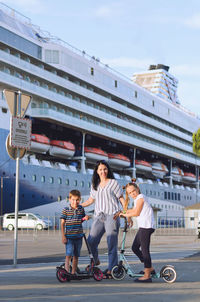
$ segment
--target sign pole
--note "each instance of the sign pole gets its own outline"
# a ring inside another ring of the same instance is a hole
[[[15,268],[17,264],[17,255],[18,237],[18,217],[19,199],[19,168],[20,156],[20,152],[19,148],[17,148],[16,167],[16,174],[15,193],[15,220],[14,239],[14,257],[13,262]],[[21,110],[21,91],[18,91],[18,107],[17,104],[17,97],[15,97],[15,108],[17,108],[17,112],[15,116],[20,116]]]
[[[4,89],[4,94],[12,117],[10,125],[10,133],[7,137],[6,142],[6,147],[8,154],[12,159],[16,160],[16,171],[15,194],[15,217],[14,240],[14,250],[13,263],[15,268],[17,264],[17,256],[18,234],[18,220],[19,198],[19,168],[20,160],[24,155],[27,149],[30,149],[31,141],[31,119],[25,119],[24,117],[28,107],[31,101],[31,96],[25,94],[20,91],[15,91]]]

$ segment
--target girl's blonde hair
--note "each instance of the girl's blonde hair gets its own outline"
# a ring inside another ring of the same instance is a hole
[[[129,197],[127,191],[127,187],[133,186],[134,188],[138,190],[139,194],[141,193],[140,190],[139,186],[136,184],[136,179],[134,178],[132,178],[132,182],[131,182],[127,184],[122,188],[126,190],[125,193],[125,204],[124,208],[126,208],[123,210],[127,210],[130,198],[129,200]]]

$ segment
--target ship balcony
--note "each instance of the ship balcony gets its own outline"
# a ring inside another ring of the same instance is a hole
[[[94,99],[102,104],[104,104],[107,106],[110,104],[111,100],[106,97],[103,96],[98,94],[93,91],[90,84],[88,86],[84,85],[81,86],[79,81],[73,81],[75,82],[69,81],[70,80],[66,77],[62,77],[57,75],[50,71],[46,70],[38,63],[38,66],[31,64],[31,63],[4,51],[0,50],[0,56],[2,61],[15,67],[22,70],[22,74],[25,72],[37,78],[39,77],[42,83],[42,81],[47,81],[51,83],[52,83],[52,85],[61,87],[69,89],[69,90],[75,92],[73,93],[79,94],[87,98]],[[127,92],[127,98],[129,98],[131,94],[129,91],[129,95]],[[89,82],[89,78],[83,80],[86,80]],[[70,71],[72,75],[73,75],[73,71]],[[74,74],[75,78],[78,75]],[[105,89],[104,85],[102,88]],[[123,96],[124,94],[124,89],[123,91]],[[53,71],[53,66],[52,69]]]
[[[112,122],[117,117],[109,113],[104,113],[100,110],[94,108],[86,104],[80,103],[80,98],[72,99],[72,94],[71,97],[67,97],[61,94],[56,90],[52,91],[46,87],[41,87],[37,80],[33,83],[28,81],[21,78],[18,73],[14,73],[14,76],[5,71],[1,72],[4,83],[13,86],[17,89],[22,88],[20,89],[25,90],[31,94],[40,96],[53,102],[55,105],[73,108],[77,111],[77,107],[84,111],[82,112],[88,113],[88,112],[95,116],[103,115],[103,119],[106,114],[106,118]],[[127,115],[133,116],[137,119],[142,121],[147,124],[152,124],[152,120],[151,118],[133,110],[123,106],[122,104],[115,103],[115,109]],[[92,100],[96,100],[101,106],[106,105],[108,106],[108,100],[104,97],[93,92],[89,91],[90,96],[89,96]],[[159,129],[165,128],[164,130],[169,132],[177,136],[180,136],[180,134],[177,130],[167,126],[167,125],[163,126],[159,121],[153,120],[153,125]],[[83,90],[88,90],[79,86],[78,85],[77,90],[80,89],[80,94],[84,95],[83,94]],[[74,90],[76,89],[76,84],[68,81],[72,88],[72,85]],[[187,140],[190,139],[187,135],[181,134],[181,137]],[[133,126],[131,122],[128,126],[129,127]],[[110,108],[113,104],[109,104]],[[122,119],[122,124],[125,121]],[[79,101],[78,106],[76,105]],[[28,62],[24,62],[28,64]],[[15,59],[18,60],[18,58]]]
[[[75,100],[69,99],[52,91],[46,89],[36,85],[32,83],[27,82],[15,76],[1,72],[2,77],[3,81],[7,84],[17,88],[18,89],[23,87],[23,90],[28,91],[28,93],[42,97],[50,101],[55,104],[55,108],[58,108],[61,104],[63,108],[66,108],[66,110],[50,110],[47,108],[38,108],[36,109],[32,108],[31,115],[40,117],[50,119],[54,117],[56,121],[61,114],[66,121],[66,115],[73,115],[72,109],[76,113],[79,119],[79,125],[80,123],[80,116],[84,114],[86,116],[97,117],[105,123],[109,120],[113,124],[118,126],[122,128],[126,128],[127,130],[132,129],[137,133],[142,136],[149,137],[155,137],[155,133],[147,128],[142,127],[136,124],[138,123],[133,124],[129,121],[125,121],[122,119],[116,119],[116,117],[102,111],[81,103],[77,107],[77,103]],[[170,145],[174,146],[174,140],[165,137],[161,134],[156,134],[156,139],[166,143]],[[192,148],[183,144],[176,142],[176,147],[191,152]],[[144,122],[146,117],[142,116]],[[172,131],[171,127],[170,129],[171,133]],[[42,106],[42,104],[39,105]]]
[[[54,92],[50,92],[46,89],[25,81],[14,76],[1,71],[0,74],[2,80],[6,85],[14,87],[17,89],[21,88],[31,94],[40,96],[53,102],[58,101],[54,104],[65,104],[67,99],[67,111],[61,112],[48,108],[32,108],[31,115],[37,117],[53,121],[59,121],[66,125],[67,120],[68,125],[72,125],[83,131],[89,132],[98,133],[104,133],[104,136],[119,141],[129,141],[130,145],[140,146],[141,148],[153,150],[151,152],[159,152],[159,153],[169,157],[175,158],[196,164],[196,158],[188,157],[188,152],[192,154],[192,146],[187,146],[179,142],[175,142],[169,138],[131,123],[131,122],[118,119],[113,116],[111,120],[111,115],[94,108],[79,103],[79,105],[73,100],[67,98]],[[83,114],[90,116],[90,120],[85,120],[82,118]],[[163,143],[169,144],[169,148],[163,147]],[[107,129],[106,122],[109,121],[110,129]],[[152,141],[152,137],[156,137],[157,143]],[[134,133],[130,135],[128,132],[131,128]],[[71,110],[78,112],[74,116]],[[141,113],[141,118],[144,122],[144,117]],[[186,152],[181,152],[177,148]],[[102,120],[102,124],[98,120]],[[117,126],[119,130],[116,131]]]

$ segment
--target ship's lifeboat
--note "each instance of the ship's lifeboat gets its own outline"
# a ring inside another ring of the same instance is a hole
[[[163,163],[159,162],[155,162],[151,163],[152,165],[152,173],[155,177],[163,179],[165,175],[169,172],[168,168]]]
[[[50,155],[58,157],[67,158],[72,157],[74,155],[75,151],[75,145],[68,141],[55,140],[51,140],[50,143],[51,147],[50,148],[50,152],[49,150]]]
[[[94,162],[102,160],[108,161],[108,154],[104,151],[99,148],[87,147],[85,147],[84,150],[84,154],[86,158],[86,160],[90,162]]]
[[[49,138],[44,135],[38,134],[31,134],[31,146],[30,151],[38,153],[45,153],[49,150],[50,146],[50,142]]]
[[[182,178],[183,182],[195,182],[196,181],[196,177],[195,174],[188,172],[184,172],[184,174]]]
[[[181,182],[182,180],[182,178],[184,174],[183,172],[179,167],[175,166],[173,167],[172,168],[172,172],[171,172],[173,180],[178,181],[176,182]]]
[[[135,160],[135,164],[136,170],[140,172],[140,173],[151,172],[152,172],[152,166],[149,162],[142,160]]]
[[[127,157],[123,155],[119,154],[108,153],[108,162],[110,165],[111,166],[117,168],[122,168],[129,167],[130,165],[130,159]]]

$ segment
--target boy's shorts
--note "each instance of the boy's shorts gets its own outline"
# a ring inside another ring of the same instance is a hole
[[[80,257],[80,253],[82,245],[82,238],[71,239],[67,238],[66,249],[66,256],[73,256]]]

